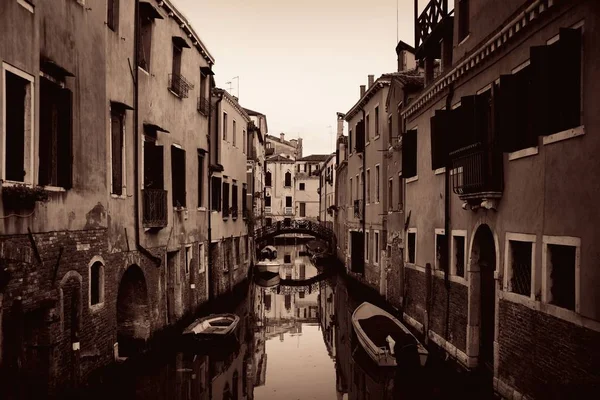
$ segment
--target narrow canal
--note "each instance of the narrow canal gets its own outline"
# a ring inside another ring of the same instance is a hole
[[[124,398],[131,399],[175,399],[180,400],[203,399],[227,400],[234,399],[350,399],[481,399],[490,398],[472,378],[468,378],[432,352],[425,367],[402,377],[395,368],[378,368],[359,345],[351,325],[351,315],[355,308],[364,301],[377,302],[384,307],[376,296],[339,273],[319,273],[328,268],[317,269],[307,256],[302,255],[303,245],[279,245],[278,255],[282,262],[279,273],[284,282],[321,277],[309,286],[292,286],[263,281],[248,283],[237,298],[227,299],[215,306],[209,312],[233,312],[239,316],[238,340],[226,345],[207,343],[192,350],[156,351],[127,361],[113,371],[102,376],[99,383],[85,394],[85,398],[100,399]]]

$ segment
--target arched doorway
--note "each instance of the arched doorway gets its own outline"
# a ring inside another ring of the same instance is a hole
[[[495,276],[497,254],[495,239],[493,233],[488,225],[482,224],[477,229],[473,238],[471,252],[471,270],[469,275],[470,283],[470,315],[471,325],[479,327],[478,349],[472,349],[477,351],[479,367],[493,376],[496,309],[495,305],[496,293],[496,285]]]
[[[141,269],[136,265],[132,265],[127,269],[122,278],[119,287],[117,301],[117,336],[119,355],[121,357],[128,357],[143,350],[146,342],[150,334],[150,325],[147,287],[144,275]]]

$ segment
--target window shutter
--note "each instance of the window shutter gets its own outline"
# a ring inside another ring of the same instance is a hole
[[[402,177],[406,179],[413,177],[417,175],[417,130],[409,130],[404,133],[403,137],[402,156]]]
[[[477,142],[478,135],[477,134],[478,121],[477,110],[478,101],[477,96],[467,96],[461,98],[461,105],[458,110],[457,117],[458,128],[457,133],[456,150],[467,146]]]
[[[122,150],[123,146],[122,139],[122,132],[121,119],[118,113],[113,111],[111,117],[111,127],[112,161],[112,194],[122,195]]]
[[[364,120],[358,123],[356,127],[355,150],[358,152],[362,152],[364,151],[365,143],[365,124]]]
[[[551,133],[559,132],[576,127],[580,125],[581,95],[581,47],[582,41],[580,29],[560,29],[560,39],[556,49],[557,55],[553,58],[556,62],[556,70],[561,73],[558,75],[551,75],[559,77],[557,81],[557,96],[559,96],[558,102],[556,102],[557,107],[554,111],[557,119],[557,127]]]
[[[437,110],[430,121],[431,127],[431,151],[432,171],[446,166],[448,154],[448,145],[450,140],[452,140],[451,136],[453,133],[451,118],[452,111],[441,110]]]
[[[59,157],[57,161],[57,172],[58,186],[68,189],[72,188],[72,166],[73,162],[72,145],[72,123],[73,119],[72,108],[72,92],[68,89],[63,89],[60,91],[59,110],[59,125],[57,143]]]
[[[498,141],[500,148],[503,152],[513,152],[516,148],[517,118],[517,111],[518,87],[516,75],[501,75],[499,91],[497,98],[496,107],[497,118],[496,119],[496,130]]]
[[[554,48],[554,44],[550,46],[535,46],[530,49],[531,87],[531,103],[530,116],[532,123],[533,132],[538,136],[548,135],[551,129],[553,116],[549,109],[551,105],[549,98],[550,93],[549,68],[551,68],[552,58],[550,54]],[[556,78],[562,77],[562,73]]]

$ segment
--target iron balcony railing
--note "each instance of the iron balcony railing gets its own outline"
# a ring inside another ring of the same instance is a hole
[[[182,75],[176,74],[169,74],[169,89],[174,93],[181,98],[187,98],[189,90],[194,88],[194,85],[189,82]]]
[[[166,227],[168,223],[167,194],[167,190],[157,189],[143,189],[143,226],[146,228],[159,228]]]
[[[447,8],[447,0],[430,0],[429,2],[417,19],[416,34],[417,34],[416,41],[416,48],[419,48],[428,38],[432,34],[448,13]]]
[[[204,97],[198,97],[197,108],[198,112],[202,113],[203,115],[208,116],[209,110],[209,99]]]
[[[354,200],[353,211],[354,209],[354,218],[358,218],[358,219],[362,220],[363,212],[362,200]]]
[[[294,214],[293,209],[293,207],[285,207],[284,212],[285,215],[292,215]]]
[[[452,161],[452,168],[451,172],[453,191],[462,199],[478,197],[488,197],[493,194],[496,198],[503,192],[502,154],[491,149],[487,149],[480,143],[475,143],[457,150],[450,153],[450,157]]]

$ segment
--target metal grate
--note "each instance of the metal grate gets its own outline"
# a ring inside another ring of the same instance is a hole
[[[512,269],[511,283],[510,291],[526,296],[530,296],[531,292],[531,270],[532,248],[532,243],[516,241],[510,241],[510,245],[512,261],[511,265]]]
[[[169,74],[169,89],[173,92],[178,96],[182,98],[187,98],[189,90],[194,88],[194,85],[185,79],[182,75],[174,74]]]
[[[203,115],[208,116],[209,112],[209,99],[204,97],[199,97],[198,100],[197,104],[197,108],[198,112],[202,113]]]
[[[167,191],[160,189],[143,189],[143,226],[148,228],[167,227]]]
[[[362,219],[363,215],[362,202],[362,200],[354,200],[354,218]]]

